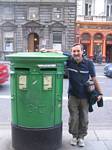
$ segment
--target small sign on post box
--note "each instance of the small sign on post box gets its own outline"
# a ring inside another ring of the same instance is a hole
[[[26,75],[23,75],[19,76],[19,89],[22,90],[26,89],[27,87],[27,79]]]
[[[44,75],[43,84],[44,90],[48,90],[52,88],[52,76],[48,75],[46,75],[45,77]]]

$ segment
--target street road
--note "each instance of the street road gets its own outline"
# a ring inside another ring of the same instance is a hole
[[[97,64],[96,69],[97,73],[97,77],[102,88],[104,96],[104,107],[102,108],[98,108],[97,105],[94,105],[94,112],[90,113],[89,114],[90,121],[89,124],[89,128],[100,128],[98,127],[107,128],[111,128],[112,124],[112,79],[104,76],[103,71],[103,67],[105,66],[100,65],[98,66]],[[11,117],[10,104],[10,83],[9,81],[4,84],[5,85],[0,86],[0,124],[10,124]],[[68,80],[69,79],[64,79],[63,84],[63,126],[64,128],[68,128],[68,120],[69,116],[67,106],[68,99],[67,98]]]

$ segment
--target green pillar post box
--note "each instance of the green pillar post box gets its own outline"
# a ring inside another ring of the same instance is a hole
[[[49,53],[51,52],[45,53],[38,52],[36,53],[20,53],[9,55],[7,56],[7,60],[11,61],[11,106],[12,116],[12,145],[15,150],[56,150],[61,146],[62,142],[62,99],[63,81],[64,65],[64,61],[66,61],[67,57],[61,54],[55,53]]]

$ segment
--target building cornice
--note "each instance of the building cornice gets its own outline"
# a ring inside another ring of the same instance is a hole
[[[112,22],[86,22],[76,21],[76,24],[80,26],[81,25],[92,25],[99,26],[103,26],[107,25],[108,26],[112,26]]]

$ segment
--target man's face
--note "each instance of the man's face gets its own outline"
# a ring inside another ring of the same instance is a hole
[[[80,62],[82,60],[82,56],[83,52],[81,49],[81,46],[79,45],[75,45],[77,46],[72,47],[72,52],[71,50],[72,57],[73,57],[75,61]]]

